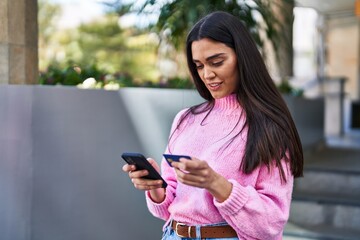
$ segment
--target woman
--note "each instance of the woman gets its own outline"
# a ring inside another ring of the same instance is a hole
[[[201,19],[188,34],[186,48],[188,66],[199,94],[208,101],[202,104],[180,111],[175,118],[172,127],[166,153],[190,155],[191,160],[183,158],[178,162],[173,162],[171,168],[164,160],[161,165],[163,178],[168,184],[167,189],[161,188],[161,181],[149,180],[141,178],[146,175],[147,171],[136,171],[135,166],[125,165],[123,169],[129,176],[137,189],[146,190],[146,197],[148,208],[153,215],[165,221],[163,239],[281,239],[284,227],[288,219],[294,178],[302,176],[303,166],[303,157],[302,148],[296,128],[287,107],[270,76],[259,52],[249,33],[238,18],[224,12],[214,12]],[[148,159],[153,166],[159,171],[159,167],[153,159]]]

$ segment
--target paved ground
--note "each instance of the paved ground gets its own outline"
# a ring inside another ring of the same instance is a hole
[[[343,136],[335,137],[328,137],[326,141],[328,146],[332,146],[339,147],[356,149],[360,149],[360,131],[355,132],[347,133],[346,132]]]
[[[328,138],[325,145],[309,155],[305,155],[305,168],[328,170],[329,171],[342,171],[346,173],[353,173],[360,174],[360,134],[358,135],[348,135],[341,137],[336,137]],[[291,236],[284,236],[282,240],[307,240],[326,239],[324,238],[318,238],[314,237],[308,238],[300,235],[313,236],[310,231],[302,228],[289,222],[286,226],[285,232],[295,233],[299,235],[299,237]],[[345,239],[360,239],[360,237],[351,238]]]
[[[286,236],[285,236],[284,235],[283,240],[300,240],[305,238],[292,237]]]
[[[311,169],[317,168],[332,171],[330,170],[339,171],[360,173],[360,148],[353,148],[337,147],[333,146],[331,147],[325,147],[314,153],[310,156],[305,157],[305,168],[313,168]]]
[[[285,236],[284,235],[283,240],[310,240],[310,238],[298,237]],[[311,240],[314,240],[312,237]]]

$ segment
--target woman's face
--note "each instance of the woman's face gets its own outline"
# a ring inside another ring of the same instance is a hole
[[[237,65],[237,58],[234,50],[221,42],[217,42],[207,38],[205,38],[200,40],[192,42],[192,47],[191,45],[193,61],[195,64],[199,75],[202,80],[214,99],[218,99],[234,93],[238,87],[239,75]]]

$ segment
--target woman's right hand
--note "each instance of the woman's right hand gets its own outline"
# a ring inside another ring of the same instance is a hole
[[[151,199],[155,202],[159,202],[158,203],[163,201],[165,197],[165,190],[162,186],[162,180],[153,180],[144,178],[142,178],[150,173],[146,170],[136,170],[136,166],[134,165],[125,164],[122,169],[123,169],[123,171],[128,173],[129,177],[134,185],[135,188],[141,190],[149,191]],[[154,159],[150,158],[147,159],[154,168],[159,172],[160,172],[160,168],[159,166]]]

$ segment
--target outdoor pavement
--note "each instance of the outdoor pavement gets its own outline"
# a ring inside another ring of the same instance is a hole
[[[349,134],[339,137],[330,137],[326,139],[326,144],[325,144],[311,154],[305,156],[305,171],[306,168],[314,170],[315,169],[339,172],[358,174],[360,174],[360,136],[359,132],[354,134]],[[290,222],[286,226],[286,232],[296,233],[295,236],[283,236],[283,240],[317,240],[330,239],[323,236],[316,237],[318,232],[316,228],[311,230],[302,228]],[[349,233],[350,237],[345,239],[360,239],[353,236]],[[318,229],[320,233],[324,229]],[[333,239],[341,239],[335,237]]]
[[[353,136],[352,137],[336,138],[329,138],[326,145],[321,150],[310,155],[305,157],[305,168],[309,167],[313,169],[319,168],[320,169],[331,170],[360,173],[360,136],[357,137]]]
[[[360,149],[360,131],[351,131],[353,132],[346,133],[341,136],[337,137],[336,136],[330,137],[327,138],[326,142],[328,146],[340,147],[348,149],[348,148],[355,149]]]

